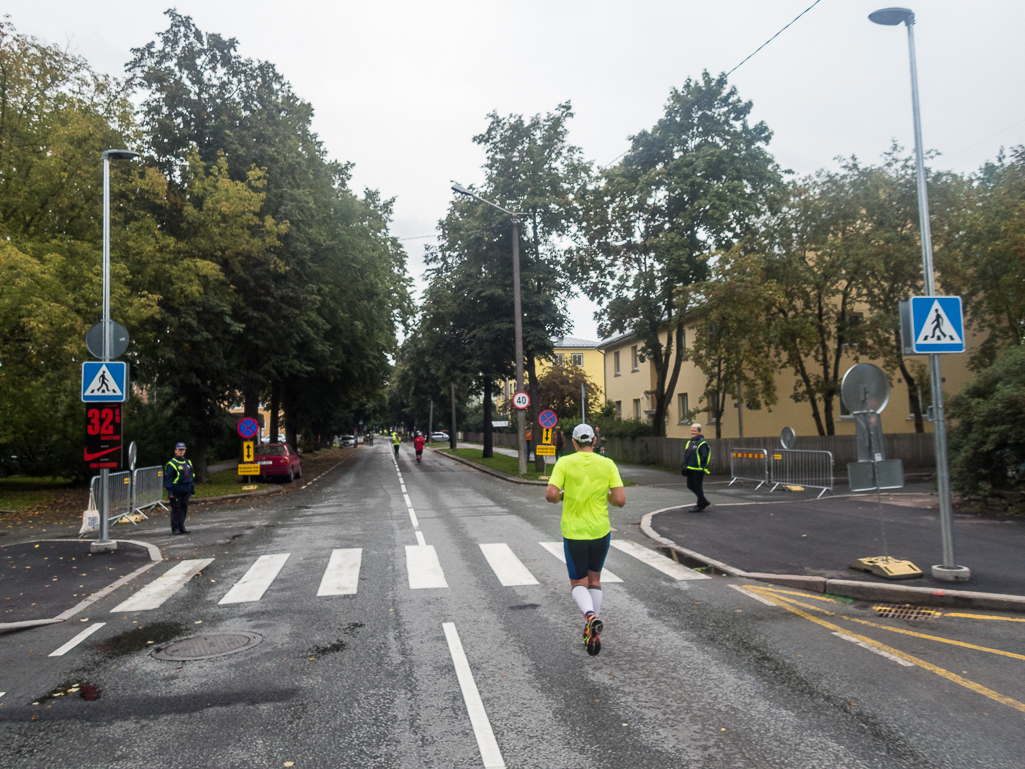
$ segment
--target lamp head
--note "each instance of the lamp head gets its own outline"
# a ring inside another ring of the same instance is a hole
[[[120,160],[124,159],[129,160],[140,157],[140,153],[135,152],[125,149],[109,149],[102,153],[102,158],[109,160]]]
[[[451,189],[457,193],[470,196],[474,196],[474,194],[470,191],[458,183],[452,181]]]
[[[881,25],[892,26],[898,25],[902,23],[909,25],[914,24],[915,19],[914,14],[910,9],[894,7],[892,8],[886,8],[875,11],[869,15],[869,19],[873,22]]]

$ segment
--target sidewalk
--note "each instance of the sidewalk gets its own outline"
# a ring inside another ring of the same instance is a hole
[[[147,543],[119,539],[117,549],[109,552],[91,553],[92,539],[30,541],[0,548],[0,632],[26,627],[63,621],[78,613],[122,584],[148,569],[161,560],[159,549]]]

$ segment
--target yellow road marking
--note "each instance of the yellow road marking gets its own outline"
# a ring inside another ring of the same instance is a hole
[[[1018,654],[1001,650],[976,645],[968,643],[899,628],[890,627],[869,621],[851,617],[844,617],[846,620],[882,629],[893,632],[971,649],[983,651],[1020,660],[1025,660],[1025,655]]]
[[[746,585],[747,588],[758,590],[766,590],[775,593],[788,594],[825,602],[838,603],[835,599],[822,596],[810,595],[806,592],[802,592],[771,587],[764,585]]]
[[[951,617],[968,618],[990,620],[1005,621],[1025,623],[1025,619],[1021,618],[999,617],[1001,616],[960,613],[946,613],[942,616]]]
[[[849,632],[837,625],[809,614],[788,604],[789,599],[773,595],[770,591],[762,591],[765,598],[775,603],[782,608],[823,627],[857,639],[876,648],[903,659],[995,701],[1025,713],[1025,704],[997,692],[904,652],[876,641],[868,637]]]

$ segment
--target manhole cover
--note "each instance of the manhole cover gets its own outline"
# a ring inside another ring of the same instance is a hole
[[[942,615],[942,612],[920,607],[909,605],[900,605],[880,604],[872,607],[879,617],[914,620],[925,620],[934,619]]]
[[[178,661],[199,660],[222,656],[246,650],[255,646],[264,639],[259,634],[248,632],[210,635],[198,635],[174,641],[154,650],[153,656],[159,659]]]

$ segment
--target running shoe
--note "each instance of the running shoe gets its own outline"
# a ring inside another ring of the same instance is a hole
[[[587,617],[583,637],[584,642],[587,652],[591,656],[597,656],[600,652],[601,648],[600,635],[603,629],[603,621],[592,613],[588,613]]]

